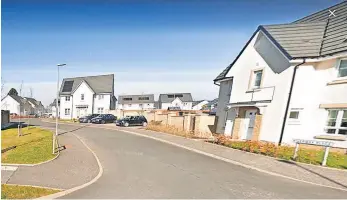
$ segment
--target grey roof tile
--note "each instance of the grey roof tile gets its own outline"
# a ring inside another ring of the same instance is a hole
[[[220,80],[226,77],[230,69],[234,64],[257,32],[263,28],[266,32],[266,35],[274,39],[284,54],[291,59],[296,58],[319,57],[332,55],[338,53],[347,51],[347,1],[343,1],[343,2],[328,8],[322,10],[289,24],[270,25],[260,26],[247,43],[240,53],[231,64],[216,77],[214,81]],[[335,16],[331,15],[330,11],[334,12]]]
[[[316,57],[320,55],[321,45],[324,35],[325,29],[327,22],[315,22],[317,23],[293,24],[269,25],[263,26],[268,32],[290,56],[294,58],[301,57]]]
[[[26,102],[25,99],[20,96],[14,95],[8,95],[10,96],[19,103],[22,104]]]
[[[63,79],[62,84],[60,88],[60,95],[71,95],[78,87],[84,80],[91,88],[96,94],[103,93],[113,93],[114,78],[114,74],[107,74],[109,75],[105,75],[91,76],[81,77],[67,78]],[[73,81],[73,83],[71,91],[66,92],[62,92],[64,85],[67,81]]]

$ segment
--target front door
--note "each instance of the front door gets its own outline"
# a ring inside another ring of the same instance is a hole
[[[245,118],[249,120],[249,121],[246,133],[246,138],[244,139],[249,140],[253,139],[252,138],[254,125],[255,122],[256,110],[247,110],[245,114]]]
[[[87,112],[87,108],[77,108],[77,116],[80,117],[86,116]]]

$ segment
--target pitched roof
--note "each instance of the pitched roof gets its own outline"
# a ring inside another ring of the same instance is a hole
[[[20,96],[14,95],[8,95],[11,97],[19,103],[22,104],[26,103],[26,100]]]
[[[313,58],[332,55],[338,53],[347,51],[347,1],[343,1],[343,2],[326,9],[320,11],[298,20],[292,23],[286,24],[259,26],[255,33],[252,36],[235,60],[221,73],[216,77],[214,81],[217,81],[225,78],[230,69],[240,56],[246,47],[258,31],[262,30],[289,59],[302,58]],[[331,14],[332,11],[334,15]]]
[[[314,22],[316,23],[292,24],[270,25],[262,26],[270,35],[281,47],[290,58],[307,57],[316,57],[320,56],[320,52],[321,46],[323,40],[325,29],[327,22]]]
[[[214,99],[210,101],[209,102],[206,106],[208,107],[212,107],[210,106],[214,105],[218,103],[218,98],[217,98],[215,99]]]
[[[347,1],[343,1],[343,2],[326,9],[320,11],[294,22],[296,24],[303,23],[326,22],[327,23],[321,48],[320,56],[326,56],[345,51],[347,51]],[[330,13],[333,12],[333,14]]]
[[[36,106],[39,106],[40,105],[39,101],[36,100],[36,99],[28,97],[24,97],[24,99],[26,99],[30,102]]]
[[[118,104],[123,104],[140,103],[154,103],[154,94],[145,94],[141,95],[119,95],[118,98]],[[148,100],[141,98],[142,97],[147,97],[148,99]],[[129,99],[130,99],[131,97],[131,100],[126,100]]]
[[[200,103],[206,100],[200,100],[198,101],[194,101],[192,104],[192,106],[198,105]]]
[[[91,88],[96,94],[101,93],[113,93],[114,78],[114,74],[107,74],[109,75],[105,75],[91,76],[81,77],[67,78],[63,79],[62,84],[60,90],[60,94],[63,95],[69,95],[73,93],[79,86],[84,80]]]
[[[56,99],[54,99],[54,101],[48,106],[56,106]],[[58,100],[58,107],[60,104],[60,100]]]
[[[193,102],[192,96],[191,93],[172,93],[168,94],[160,94],[159,96],[159,100],[157,100],[161,103],[169,103],[176,99],[177,98],[178,98],[183,102]]]

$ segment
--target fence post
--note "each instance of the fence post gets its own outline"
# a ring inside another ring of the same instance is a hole
[[[326,166],[326,164],[329,152],[330,147],[328,146],[326,146],[324,156],[322,163],[322,166]]]

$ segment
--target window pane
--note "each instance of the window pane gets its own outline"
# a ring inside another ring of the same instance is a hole
[[[347,60],[342,60],[340,63],[339,69],[339,73],[338,77],[343,77],[347,76]]]
[[[342,127],[347,127],[347,119],[342,119],[341,126]]]
[[[262,75],[262,71],[256,71],[255,73],[254,71],[255,77],[254,86],[255,86],[259,87],[261,83]]]
[[[329,110],[329,113],[328,118],[337,118],[338,110]]]
[[[335,130],[337,129],[325,129],[325,132],[328,134],[335,134]]]
[[[339,134],[343,135],[347,135],[347,130],[340,129],[338,133]]]
[[[336,119],[329,119],[327,122],[326,126],[335,126],[336,124]]]
[[[291,119],[298,119],[299,115],[299,111],[291,111],[289,117]]]

